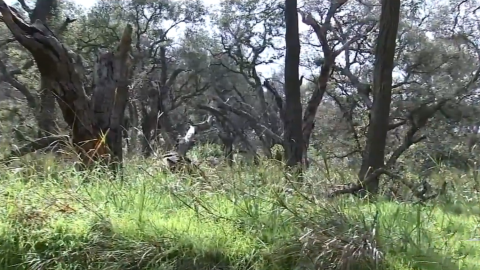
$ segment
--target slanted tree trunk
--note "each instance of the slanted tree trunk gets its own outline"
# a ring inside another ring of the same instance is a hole
[[[297,0],[285,0],[285,7],[286,33],[285,38],[286,44],[285,67],[285,96],[286,94],[285,111],[289,113],[284,114],[284,144],[286,165],[290,167],[302,164],[303,153],[304,147],[302,129],[302,110],[300,89],[299,68],[300,47],[299,36],[298,16],[297,11]]]
[[[19,43],[27,49],[33,56],[42,77],[54,92],[65,121],[71,129],[72,141],[84,165],[90,165],[97,160],[122,162],[122,126],[125,108],[128,98],[128,88],[131,72],[130,56],[132,27],[127,25],[117,48],[114,52],[108,52],[99,56],[95,66],[94,77],[95,86],[91,99],[86,95],[81,71],[83,67],[78,62],[76,55],[58,40],[54,34],[38,20],[33,25],[28,25],[12,11],[4,1],[0,0],[0,10],[4,22]]]
[[[372,107],[370,124],[368,129],[366,146],[359,175],[360,180],[362,181],[375,170],[384,166],[385,150],[387,134],[389,127],[389,117],[391,101],[392,81],[392,73],[394,66],[394,61],[396,42],[396,38],[398,29],[400,12],[400,0],[382,0],[382,7],[380,21],[379,34],[377,40],[375,55],[374,71],[373,94],[374,98]],[[379,180],[377,176],[373,181],[369,181],[365,185],[365,189],[372,193],[377,193],[379,188]]]
[[[349,0],[332,0],[327,13],[325,14],[323,23],[320,23],[315,20],[312,15],[307,13],[302,15],[302,21],[313,29],[319,41],[324,57],[321,61],[321,68],[320,75],[317,80],[317,85],[312,95],[307,104],[303,117],[303,131],[304,149],[303,153],[305,163],[308,160],[307,151],[310,141],[311,135],[315,126],[315,120],[317,111],[327,89],[329,79],[337,57],[349,47],[349,46],[363,37],[374,28],[374,24],[370,25],[365,33],[360,33],[344,43],[341,47],[337,49],[329,44],[328,33],[331,26],[331,22],[335,15]]]

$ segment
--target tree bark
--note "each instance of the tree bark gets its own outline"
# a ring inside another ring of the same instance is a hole
[[[76,55],[58,40],[54,33],[47,28],[38,20],[32,25],[27,24],[13,12],[4,1],[0,0],[0,10],[4,22],[14,36],[16,40],[32,54],[42,77],[54,92],[65,121],[71,129],[72,141],[80,157],[85,165],[92,165],[92,161],[100,160],[105,161],[122,161],[122,138],[121,126],[128,97],[128,88],[131,72],[130,56],[132,28],[130,24],[126,27],[116,51],[105,53],[99,56],[95,67],[94,76],[95,88],[92,95],[92,100],[86,95],[84,86],[81,63],[78,63]]]
[[[122,145],[124,117],[128,101],[129,93],[128,85],[130,84],[131,72],[131,57],[128,52],[131,50],[132,34],[132,28],[129,24],[125,30],[116,52],[108,52],[98,57],[95,67],[94,79],[93,81],[95,86],[93,90],[92,101],[95,120],[95,128],[101,133],[102,139],[106,141],[108,149],[113,158],[113,163],[121,164],[123,159],[123,149]]]
[[[400,13],[400,0],[382,0],[382,7],[380,21],[379,34],[377,40],[375,55],[374,71],[373,94],[374,97],[370,123],[367,135],[367,144],[363,156],[362,165],[359,173],[359,177],[362,182],[365,179],[374,171],[384,166],[385,151],[387,134],[389,127],[389,117],[391,101],[392,81],[392,73],[394,66],[394,61],[396,42]],[[372,180],[366,183],[364,188],[368,191],[374,194],[378,192],[379,186],[379,176]]]
[[[286,165],[289,167],[297,166],[302,164],[303,153],[304,147],[302,129],[302,110],[300,88],[299,69],[300,59],[300,49],[299,32],[297,6],[297,0],[285,0],[285,9],[286,31],[285,39],[286,43],[285,68],[285,96],[286,94],[285,111],[289,113],[284,114],[284,144]]]
[[[39,128],[39,137],[47,136],[56,133],[55,129],[56,125],[55,121],[56,109],[56,104],[55,97],[52,91],[48,90],[48,81],[42,77],[40,87],[39,93],[40,99],[39,107],[37,112],[38,116],[37,116]],[[36,20],[40,20],[43,24],[48,24],[52,17],[56,12],[58,4],[58,0],[37,0],[35,6],[35,7],[30,15],[30,23],[34,23]]]
[[[55,128],[56,124],[55,120],[56,106],[56,101],[53,92],[49,89],[48,82],[45,78],[41,77],[40,89],[39,93],[40,99],[39,107],[37,113],[37,119],[39,131],[38,133],[38,137],[49,136],[56,133]]]
[[[142,145],[144,156],[149,157],[153,152],[152,142],[158,138],[159,131],[162,131],[164,135],[164,139],[169,147],[174,146],[177,137],[173,130],[173,126],[168,115],[169,112],[165,109],[164,100],[171,89],[178,76],[186,70],[182,69],[177,69],[173,71],[169,78],[166,74],[166,59],[162,61],[162,71],[160,85],[156,86],[152,85],[148,85],[148,95],[146,98],[147,101],[143,104],[141,109],[142,113],[142,128],[143,136]],[[161,58],[164,59],[164,50],[161,54]]]
[[[234,162],[233,153],[233,147],[234,137],[232,133],[230,132],[221,132],[220,134],[219,132],[219,137],[222,143],[223,152],[225,160],[230,167],[233,166],[233,160]]]

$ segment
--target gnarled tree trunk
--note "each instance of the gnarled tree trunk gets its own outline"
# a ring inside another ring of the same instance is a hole
[[[91,165],[94,160],[113,161],[122,162],[122,133],[121,127],[128,98],[128,86],[130,78],[130,56],[132,27],[127,25],[116,51],[105,53],[99,56],[95,68],[94,79],[95,87],[91,98],[86,94],[81,70],[83,69],[75,54],[59,41],[53,32],[46,27],[38,20],[33,24],[29,25],[16,15],[3,0],[0,0],[0,10],[4,22],[19,43],[27,49],[33,56],[42,77],[54,93],[65,120],[71,129],[72,141],[76,148],[80,157],[85,165]]]

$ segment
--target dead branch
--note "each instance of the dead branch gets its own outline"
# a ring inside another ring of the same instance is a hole
[[[65,143],[69,141],[69,136],[65,135],[56,135],[52,136],[49,136],[37,139],[19,148],[15,146],[7,156],[3,158],[3,161],[8,162],[8,160],[14,157],[19,157],[48,147],[54,144],[58,143],[62,143],[67,144]]]
[[[354,185],[348,188],[337,190],[329,194],[329,197],[333,197],[344,194],[356,194],[361,190],[362,190],[364,186],[384,174],[396,179],[400,177],[392,173],[384,168],[379,168],[370,174],[362,183]]]
[[[204,110],[208,112],[216,118],[218,122],[223,123],[231,129],[240,139],[246,146],[250,151],[255,152],[254,148],[248,140],[246,136],[229,117],[224,113],[212,107],[204,105],[199,105],[197,106],[200,110]]]
[[[213,121],[213,117],[209,116],[205,121],[195,124],[191,124],[186,134],[178,143],[176,151],[171,151],[161,157],[164,164],[168,167],[170,171],[175,172],[182,168],[190,171],[190,169],[195,169],[201,173],[203,177],[204,176],[203,172],[196,166],[192,162],[186,155],[189,150],[194,146],[195,140],[195,135],[208,129],[211,127]],[[190,168],[192,164],[194,168]]]
[[[209,116],[205,121],[195,124],[190,125],[190,127],[185,136],[181,139],[177,148],[177,151],[180,156],[186,156],[186,154],[193,146],[195,142],[195,135],[206,130],[210,128],[213,121],[213,117]]]
[[[350,187],[334,191],[327,196],[331,198],[344,194],[358,194],[363,188],[366,185],[370,182],[373,181],[382,175],[386,175],[392,179],[399,181],[410,190],[415,197],[418,198],[420,203],[422,203],[437,197],[442,191],[445,187],[443,185],[440,192],[427,196],[425,195],[431,188],[429,184],[425,181],[423,181],[417,185],[409,182],[401,176],[390,171],[384,168],[379,168],[372,173],[360,184],[354,185]],[[421,187],[421,189],[418,188]]]

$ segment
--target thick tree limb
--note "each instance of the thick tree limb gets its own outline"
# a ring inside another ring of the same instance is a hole
[[[76,118],[89,119],[93,119],[88,100],[81,79],[75,71],[73,63],[69,62],[70,57],[70,53],[58,40],[53,33],[46,28],[38,21],[33,25],[29,25],[24,22],[14,14],[10,10],[3,0],[0,0],[0,11],[4,18],[5,23],[19,43],[32,53],[35,60],[42,75],[56,82],[53,88],[57,96],[60,100],[60,106],[67,124],[73,127]],[[75,125],[85,133],[93,134],[93,128],[91,124]],[[76,106],[72,108],[66,108],[69,100]]]

